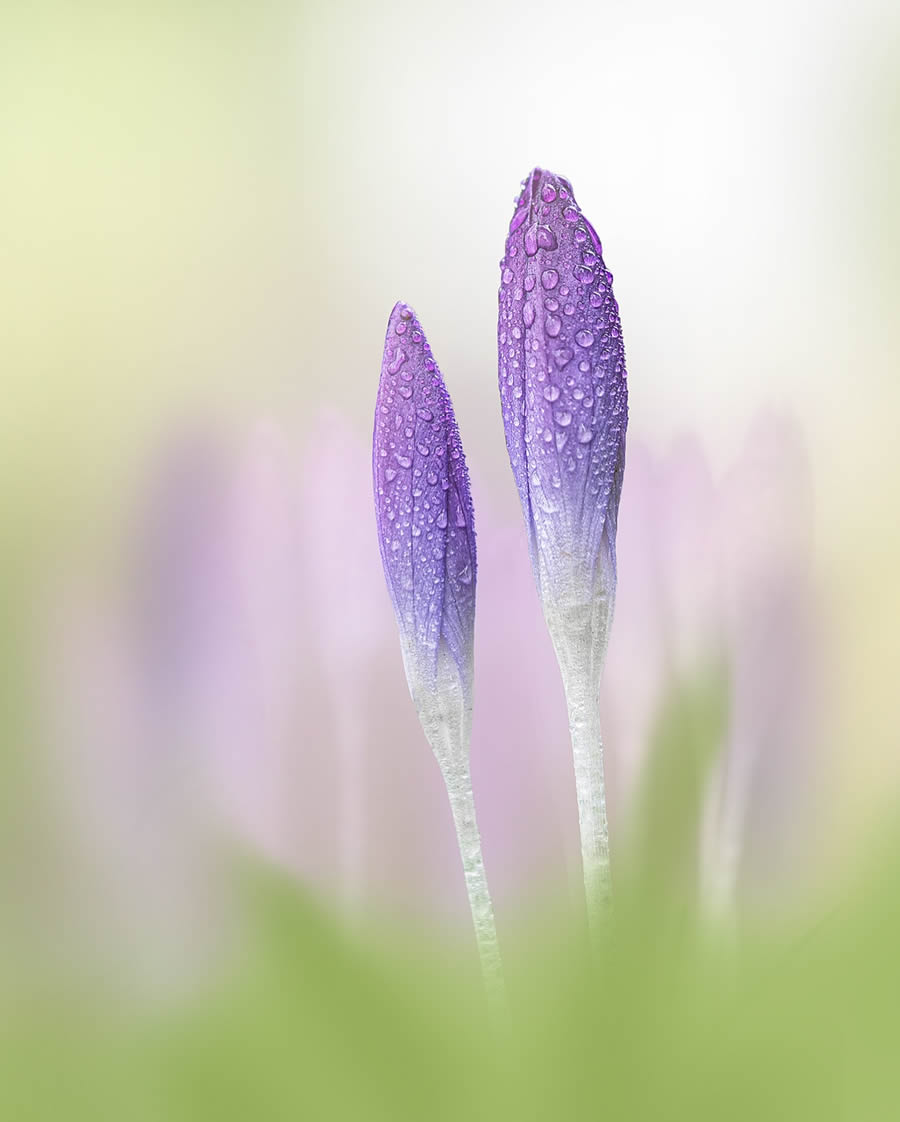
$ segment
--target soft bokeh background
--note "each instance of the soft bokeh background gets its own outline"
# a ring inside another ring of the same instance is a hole
[[[623,316],[631,392],[629,460],[620,522],[620,594],[604,696],[613,844],[640,836],[642,813],[693,821],[630,845],[645,865],[677,836],[684,846],[668,865],[679,892],[705,901],[719,921],[768,932],[809,931],[845,899],[898,795],[900,17],[893,3],[37,4],[7,6],[0,17],[0,507],[2,507],[2,756],[0,770],[3,986],[35,1013],[7,1044],[27,1079],[30,1058],[72,1048],[64,1031],[128,1002],[129,1057],[118,1057],[132,1117],[174,1117],[181,1083],[245,1047],[248,1025],[261,1039],[307,1041],[332,1012],[325,977],[359,1057],[372,1023],[430,1024],[427,1041],[401,1038],[440,1071],[447,1036],[471,1010],[433,979],[470,977],[466,901],[438,774],[422,742],[406,691],[378,561],[368,479],[368,438],[386,314],[397,298],[415,305],[451,389],[474,482],[480,553],[473,777],[502,938],[518,949],[523,977],[548,914],[569,917],[579,883],[575,813],[563,703],[533,590],[494,382],[497,263],[518,181],[538,162],[568,176],[602,238]],[[322,976],[321,1004],[305,1022],[270,982],[298,947]],[[204,999],[176,1028],[149,1021],[146,1006],[190,997],[249,962],[249,996]],[[151,1034],[154,1064],[169,1073],[167,1107],[127,1092]],[[819,1012],[784,1037],[813,1059],[809,1085],[820,1086],[826,1046],[807,1035]],[[102,1061],[116,1030],[103,1020],[87,1094],[117,1093]],[[286,878],[248,894],[232,862],[249,856]],[[854,960],[847,925],[815,960]],[[349,1061],[318,1040],[317,1062],[344,1079]],[[724,666],[726,717],[702,700]],[[583,1024],[581,1007],[547,1012],[546,1026]],[[666,1032],[634,1042],[649,1057],[670,1053]],[[725,1092],[744,1079],[739,1058],[720,1061]],[[360,1060],[361,1088],[397,1057]],[[806,1001],[820,977],[785,988],[784,1004]],[[669,1003],[706,1027],[725,1012]],[[443,994],[409,1012],[409,971],[422,993]],[[659,1013],[649,988],[632,1015]]]

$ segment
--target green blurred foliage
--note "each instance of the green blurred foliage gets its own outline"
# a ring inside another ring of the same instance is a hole
[[[0,1119],[39,1119],[536,1119],[612,1117],[626,1119],[886,1119],[895,1116],[900,1084],[895,1059],[900,1037],[900,974],[895,960],[900,930],[900,845],[889,845],[845,893],[840,908],[802,933],[723,938],[695,923],[695,895],[683,874],[696,843],[700,796],[728,710],[725,675],[718,671],[673,693],[660,718],[639,821],[618,867],[618,905],[604,946],[592,954],[579,921],[548,907],[541,927],[506,933],[509,1019],[492,1021],[470,954],[427,945],[413,933],[349,932],[309,899],[296,883],[254,863],[236,870],[246,921],[240,951],[210,985],[148,1008],[72,976],[7,980],[0,1040]]]

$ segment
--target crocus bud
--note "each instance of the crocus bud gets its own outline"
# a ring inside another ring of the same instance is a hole
[[[593,931],[601,932],[611,897],[611,887],[602,749],[596,698],[612,619],[616,580],[615,534],[624,463],[627,398],[623,344],[617,306],[597,234],[576,203],[568,180],[536,168],[525,182],[509,227],[499,293],[499,386],[508,451],[525,518],[532,562],[548,628],[557,654],[569,709],[588,913]]]
[[[377,526],[384,570],[399,627],[406,675],[423,729],[443,773],[456,830],[485,981],[498,1010],[503,1008],[503,986],[495,923],[483,863],[469,768],[472,696],[476,558],[473,511],[468,474],[450,399],[421,327],[408,305],[397,303],[389,319],[375,416],[373,466]]]
[[[377,527],[385,576],[399,626],[405,668],[411,693],[432,746],[442,721],[464,722],[463,739],[467,742],[472,693],[476,559],[473,511],[467,469],[450,398],[423,331],[411,308],[398,302],[389,319],[375,415],[373,465]]]
[[[507,446],[526,521],[534,573],[545,606],[583,604],[598,594],[612,602],[615,586],[615,528],[623,474],[627,404],[625,358],[618,309],[612,290],[612,274],[605,268],[599,237],[576,203],[568,180],[536,168],[525,182],[511,221],[501,268],[499,300],[499,383]]]

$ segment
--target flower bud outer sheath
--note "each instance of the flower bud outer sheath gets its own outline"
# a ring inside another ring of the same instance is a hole
[[[536,167],[525,181],[511,221],[501,268],[498,333],[499,385],[507,447],[527,526],[532,563],[545,610],[555,604],[565,611],[584,606],[598,594],[612,602],[616,581],[615,529],[623,475],[627,405],[625,358],[618,309],[597,233],[578,207],[568,180]]]

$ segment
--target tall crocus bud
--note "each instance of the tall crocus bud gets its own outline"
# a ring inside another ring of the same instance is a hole
[[[410,307],[398,302],[389,319],[375,416],[373,458],[376,519],[384,571],[398,623],[403,657],[410,692],[425,733],[444,776],[457,831],[483,968],[493,994],[500,993],[500,964],[494,918],[483,865],[469,767],[472,700],[476,559],[473,509],[466,464],[450,398],[421,326]]]
[[[537,168],[525,182],[509,226],[499,292],[499,383],[507,446],[525,518],[534,573],[561,670],[569,708],[589,917],[595,929],[609,902],[611,893],[601,739],[597,711],[597,696],[612,618],[616,583],[615,532],[624,465],[627,396],[624,351],[617,305],[597,234],[576,203],[569,181]]]

